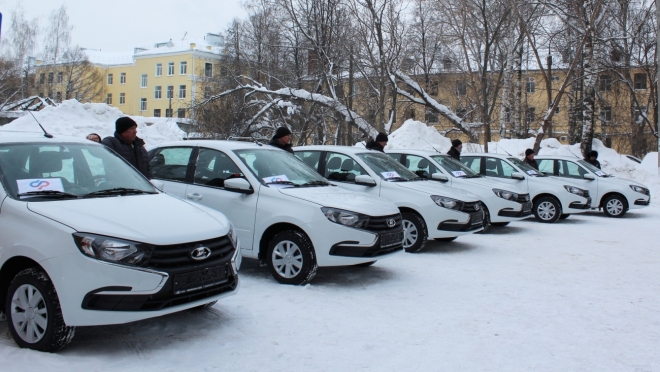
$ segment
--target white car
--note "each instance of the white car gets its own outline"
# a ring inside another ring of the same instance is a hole
[[[591,208],[602,208],[606,216],[613,217],[621,217],[630,209],[642,208],[649,205],[651,198],[649,188],[640,183],[612,176],[583,160],[574,157],[564,156],[537,156],[536,159],[539,165],[539,170],[544,173],[564,180],[568,180],[572,183],[589,190],[592,197]]]
[[[449,186],[471,192],[478,196],[484,205],[485,218],[484,223],[484,228],[491,224],[498,226],[504,226],[510,222],[523,219],[532,215],[532,204],[529,193],[521,188],[492,179],[488,179],[447,155],[432,151],[400,149],[387,150],[387,154],[421,177],[442,182]]]
[[[382,197],[392,202],[398,207],[402,214],[404,231],[404,249],[409,252],[417,252],[423,247],[427,238],[450,241],[461,235],[474,233],[483,230],[483,219],[484,215],[481,203],[476,195],[456,189],[445,187],[417,176],[387,155],[379,152],[356,147],[336,146],[306,146],[294,148],[295,153],[300,159],[334,184],[351,190]]]
[[[515,157],[507,155],[488,153],[468,153],[461,155],[461,162],[469,168],[487,177],[516,186],[528,191],[533,203],[532,211],[537,219],[542,222],[552,223],[573,213],[581,213],[591,208],[591,199],[589,191],[572,183],[546,176]]]
[[[150,163],[154,178],[163,182],[166,193],[191,200],[220,211],[227,215],[234,225],[241,242],[241,252],[244,257],[258,259],[267,266],[275,279],[283,284],[305,284],[314,277],[318,266],[369,265],[377,260],[401,251],[403,235],[401,217],[397,207],[385,200],[334,187],[291,154],[272,146],[233,141],[194,140],[165,143],[150,151]]]
[[[87,140],[62,136],[47,138],[40,134],[0,132],[0,273],[0,299],[10,332],[18,346],[43,351],[55,351],[65,346],[73,337],[75,327],[124,323],[150,318],[212,303],[237,291],[240,260],[237,238],[229,221],[219,212],[175,198],[160,192],[144,177],[120,157],[103,146]]]

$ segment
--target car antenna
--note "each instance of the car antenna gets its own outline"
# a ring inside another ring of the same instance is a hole
[[[423,138],[424,142],[425,142],[430,146],[438,153],[440,153],[440,151],[438,151],[435,147],[425,140]]]
[[[27,110],[31,115],[40,127],[44,133],[44,136],[47,138],[53,138],[53,135],[48,133],[41,124],[36,118],[33,114],[31,110]]]
[[[512,156],[509,152],[504,149],[503,150],[507,155]],[[498,144],[496,144],[496,152],[498,148]]]
[[[571,149],[569,148],[571,147],[567,147],[568,151],[577,158],[580,159],[580,157],[579,157],[573,153]]]

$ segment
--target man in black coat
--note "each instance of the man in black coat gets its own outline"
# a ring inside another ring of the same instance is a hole
[[[366,143],[365,147],[368,149],[377,151],[384,152],[384,147],[387,145],[388,141],[388,137],[386,133],[381,132],[376,136],[375,140],[370,140]]]
[[[601,169],[601,167],[600,163],[597,159],[598,155],[598,152],[596,151],[591,151],[590,153],[589,151],[587,158],[586,157],[585,161],[591,164],[599,169]]]
[[[279,148],[292,154],[294,153],[291,142],[291,136],[292,132],[288,128],[284,127],[279,127],[270,141],[269,145]]]
[[[532,149],[528,149],[525,151],[525,155],[524,162],[533,168],[537,170],[538,170],[538,164],[534,157],[535,157],[535,153]]]
[[[462,149],[462,143],[463,142],[458,139],[454,139],[453,141],[452,139],[452,145],[451,149],[446,154],[458,161],[460,161],[460,156]]]
[[[129,117],[122,117],[116,120],[116,130],[113,136],[106,137],[101,141],[105,146],[114,151],[132,165],[146,177],[151,179],[151,171],[149,163],[148,154],[144,147],[145,143],[141,138],[137,137],[137,123]]]

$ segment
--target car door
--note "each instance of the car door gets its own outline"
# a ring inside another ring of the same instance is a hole
[[[359,185],[355,183],[355,177],[359,175],[367,175],[371,176],[356,160],[349,156],[344,154],[333,152],[326,152],[324,161],[320,169],[322,175],[332,183],[339,186],[353,191],[364,192],[377,196],[380,194],[380,186],[369,186]],[[379,179],[374,180],[379,184]]]
[[[482,167],[484,171],[483,173],[485,176],[494,178],[500,181],[520,187],[527,190],[527,179],[528,175],[525,175],[525,180],[520,180],[511,178],[512,173],[520,172],[505,160],[499,158],[489,157],[487,156],[483,158],[483,163]]]
[[[592,174],[576,162],[568,160],[555,160],[556,172],[555,171],[556,176],[561,178],[570,179],[570,183],[588,190],[593,200],[600,200],[600,196],[598,192],[598,176],[594,176],[596,180],[588,180],[584,178],[584,174]]]
[[[231,158],[222,151],[200,147],[193,162],[193,171],[192,184],[188,185],[185,195],[187,199],[219,211],[226,215],[233,224],[240,241],[241,249],[253,250],[254,230],[258,193],[246,194],[228,191],[224,187],[224,181],[233,178],[246,178],[243,172]],[[253,189],[258,190],[258,186],[253,185]]]
[[[295,156],[299,158],[302,162],[314,169],[319,174],[319,169],[322,162],[324,153],[321,151],[296,151]]]
[[[400,162],[408,169],[419,176],[429,179],[431,175],[438,172],[437,168],[427,159],[421,156],[405,154]]]
[[[164,191],[169,194],[182,198],[186,198],[186,190],[188,185],[190,173],[190,164],[194,148],[193,146],[181,146],[179,147],[167,147],[155,149],[150,159],[150,165],[152,172],[152,178],[163,181],[164,185]]]

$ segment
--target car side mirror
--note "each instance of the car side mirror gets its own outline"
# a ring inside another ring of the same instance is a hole
[[[441,173],[433,173],[431,177],[433,179],[431,180],[436,180],[442,182],[448,182],[448,177]]]
[[[523,180],[525,179],[525,176],[521,173],[517,172],[513,172],[511,175],[511,177],[512,179]]]
[[[165,184],[160,180],[155,179],[151,179],[150,182],[152,185],[160,191],[164,192],[164,188]]]
[[[250,194],[255,193],[251,186],[249,182],[245,179],[241,178],[231,178],[233,179],[228,179],[224,181],[224,189],[228,191],[246,194]]]
[[[360,175],[355,177],[355,183],[359,185],[367,186],[372,187],[376,186],[376,181],[371,177],[367,175]]]
[[[587,180],[594,180],[596,179],[594,175],[590,174],[584,174],[583,178]]]

